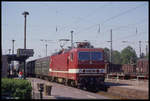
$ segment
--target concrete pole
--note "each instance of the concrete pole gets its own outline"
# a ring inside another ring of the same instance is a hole
[[[140,53],[139,57],[141,58],[141,41],[139,41],[139,49]]]
[[[73,45],[73,32],[75,31],[71,31],[71,48],[75,47]]]
[[[26,49],[26,16],[30,14],[29,13],[25,11],[26,12],[21,13],[23,14],[25,19],[24,22],[24,49]],[[26,60],[24,60],[24,79],[26,79],[25,69],[26,65],[25,67],[26,63]]]
[[[146,57],[148,53],[148,45],[146,45]]]
[[[14,41],[16,40],[12,40],[12,54],[14,54]]]
[[[112,64],[112,28],[110,31],[110,38],[111,42],[110,40],[111,45],[110,56],[110,61]]]
[[[9,55],[11,53],[11,49],[9,49]]]
[[[46,43],[46,57],[47,55],[47,47],[48,45]]]
[[[26,16],[30,14],[29,13],[25,11],[26,12],[21,13],[23,14],[25,19],[24,20],[24,49],[26,49]]]
[[[12,54],[14,54],[14,41],[16,40],[12,40]],[[14,70],[14,61],[12,61],[12,66],[11,70],[12,68],[12,74]]]

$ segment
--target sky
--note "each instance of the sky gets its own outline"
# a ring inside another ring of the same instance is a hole
[[[29,15],[27,15],[26,40],[26,45],[27,49],[34,49],[34,56],[29,58],[28,60],[32,60],[38,58],[46,56],[46,44],[48,45],[47,50],[47,55],[49,56],[53,53],[61,49],[59,44],[65,44],[64,48],[65,47],[70,46],[72,42],[59,42],[59,39],[71,39],[71,31],[73,31],[73,41],[75,42],[87,40],[93,45],[97,48],[104,48],[106,47],[110,49],[110,43],[106,41],[110,41],[110,31],[112,28],[112,32],[113,50],[121,51],[121,50],[129,45],[134,48],[139,57],[139,41],[142,41],[141,46],[142,52],[146,54],[146,47],[148,39],[149,33],[148,24],[149,26],[148,11],[148,6],[149,6],[148,2],[103,2],[45,2],[8,2],[1,2],[2,8],[1,16],[2,21],[1,25],[2,33],[2,54],[8,54],[10,49],[12,49],[12,41],[14,38],[15,52],[16,55],[18,48],[24,48],[24,16],[21,14],[25,11],[29,11]],[[121,42],[123,41],[128,41],[125,43]],[[40,41],[42,40],[48,40],[46,41]]]

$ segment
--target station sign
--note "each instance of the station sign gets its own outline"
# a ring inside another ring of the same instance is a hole
[[[33,56],[34,52],[33,49],[17,49],[17,56],[29,56],[27,57]]]

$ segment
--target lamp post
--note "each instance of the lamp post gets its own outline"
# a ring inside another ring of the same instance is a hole
[[[26,11],[25,11],[21,14],[24,15],[25,20],[24,21],[24,49],[26,49],[26,16],[30,14]]]
[[[29,15],[29,12],[25,11],[21,14],[24,15],[25,20],[24,21],[24,49],[26,49],[26,16]],[[25,75],[25,68],[26,60],[24,60],[24,80],[26,78]]]

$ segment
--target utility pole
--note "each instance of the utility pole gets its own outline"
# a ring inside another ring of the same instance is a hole
[[[14,53],[14,42],[15,40],[13,38],[12,43],[12,56]],[[13,73],[14,69],[14,61],[12,61],[12,69],[11,67]]]
[[[141,41],[139,41],[139,49],[140,53],[139,57],[141,58]]]
[[[9,55],[11,53],[11,49],[9,49]]]
[[[148,53],[148,45],[146,45],[146,56]]]
[[[47,43],[46,45],[46,57],[47,55]]]
[[[75,31],[71,31],[71,48],[75,47],[73,45],[73,32]]]
[[[111,46],[110,57],[110,61],[112,64],[112,28],[110,31],[110,38],[111,42],[110,40]]]
[[[46,42],[45,47],[46,45],[46,57],[47,55],[47,45],[48,47],[47,43],[48,41],[52,41],[53,40],[48,40],[42,39],[39,41],[45,41]]]
[[[112,67],[112,28],[110,31],[110,41],[106,41],[109,42],[110,42],[110,67],[107,69],[110,70],[108,69]],[[109,71],[108,70],[108,72],[109,72]]]
[[[26,11],[25,11],[21,14],[24,15],[25,20],[24,21],[24,49],[26,49],[26,16],[30,14]],[[25,67],[26,63],[26,60],[24,60],[24,79],[26,79],[25,69],[26,65]]]
[[[26,49],[26,16],[30,14],[29,13],[25,11],[21,14],[24,15],[25,20],[24,21],[24,49]]]
[[[12,54],[14,54],[14,41],[16,40],[12,40]]]
[[[146,57],[148,54],[148,45],[146,43]],[[148,41],[145,42],[148,43]]]

